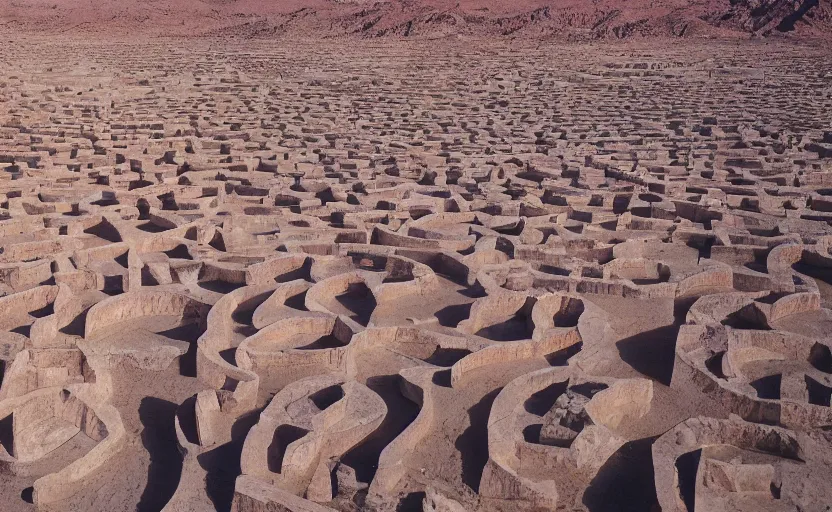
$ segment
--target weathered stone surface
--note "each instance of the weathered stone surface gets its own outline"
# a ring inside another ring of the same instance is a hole
[[[462,512],[581,510],[752,511],[821,510],[830,503],[832,380],[832,133],[829,125],[832,58],[824,45],[750,41],[630,42],[623,46],[486,41],[473,37],[377,42],[219,37],[234,25],[246,34],[270,29],[273,18],[223,25],[224,14],[250,2],[210,2],[193,7],[195,18],[213,12],[218,30],[201,39],[180,26],[162,38],[32,37],[24,22],[0,24],[0,35],[21,28],[0,45],[0,473],[0,511],[387,511]],[[389,4],[329,6],[362,19]],[[478,19],[458,17],[465,4],[443,14],[469,28],[496,14],[482,10]],[[292,14],[322,24],[314,9]]]

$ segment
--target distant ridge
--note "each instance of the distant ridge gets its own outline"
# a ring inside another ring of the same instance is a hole
[[[385,0],[298,0],[276,1],[252,0],[96,0],[0,0],[0,25],[3,29],[28,33],[73,33],[131,37],[138,35],[189,37],[208,36],[237,37],[406,38],[431,38],[453,36],[470,36],[583,40],[659,37],[832,37],[832,0],[559,0],[520,0],[508,2],[497,0]]]

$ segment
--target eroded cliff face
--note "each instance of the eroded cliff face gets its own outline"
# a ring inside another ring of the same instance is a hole
[[[337,1],[331,0],[293,0],[286,2],[267,2],[260,0],[217,0],[194,2],[179,0],[158,0],[151,2],[129,2],[125,0],[105,0],[96,4],[63,0],[3,0],[0,4],[0,16],[9,28],[28,32],[109,34],[122,33],[174,36],[216,35],[226,37],[277,37],[286,36],[386,38],[433,38],[449,36],[475,36],[525,38],[553,38],[571,40],[620,39],[655,37],[740,37],[756,36],[823,37],[832,33],[832,4],[829,0],[708,0],[700,2],[677,0],[634,1],[602,0],[590,3],[578,1],[526,0],[515,2],[498,2],[491,0],[448,1],[442,0]]]

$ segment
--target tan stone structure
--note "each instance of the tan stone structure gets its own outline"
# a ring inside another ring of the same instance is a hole
[[[35,36],[24,16],[0,7],[0,195],[0,511],[439,512],[643,511],[688,512],[822,511],[832,503],[832,176],[832,57],[827,46],[778,40],[703,40],[740,23],[702,12],[690,22],[694,39],[581,44],[523,38],[528,32],[600,39],[673,32],[675,9],[658,26],[612,11],[563,19],[541,6],[513,19],[496,12],[507,4],[469,12],[470,2],[397,23],[389,2],[320,2],[314,7],[272,1],[286,13],[258,14],[256,2],[191,2],[193,17],[213,19],[203,34],[155,17],[160,2],[140,2],[115,17],[107,38],[88,23]],[[148,9],[166,37],[142,38],[145,28],[122,25]],[[68,24],[76,11],[57,1],[52,18]],[[289,36],[301,25],[321,28],[317,38]],[[484,25],[505,34],[493,40],[474,37]],[[810,27],[824,27],[823,8],[813,7]],[[354,33],[349,40],[323,38],[327,30]],[[756,19],[731,1],[731,17]],[[773,17],[750,32],[777,31]]]

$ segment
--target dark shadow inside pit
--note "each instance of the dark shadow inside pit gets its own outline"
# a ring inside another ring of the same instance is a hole
[[[734,329],[753,330],[770,330],[765,318],[752,303],[735,312],[728,315],[721,323]]]
[[[582,301],[569,298],[564,308],[553,316],[553,322],[555,327],[577,327],[580,316],[584,313],[584,306]]]
[[[723,372],[722,367],[725,351],[720,351],[715,353],[707,359],[706,358],[705,364],[706,368],[714,375],[720,379],[726,380],[726,377]]]
[[[237,348],[233,347],[219,351],[220,357],[226,362],[236,367],[236,354]]]
[[[294,347],[298,350],[311,350],[330,349],[342,347],[348,344],[331,334],[327,334],[304,346]]]
[[[652,456],[652,444],[656,438],[647,438],[626,443],[611,456],[600,469],[585,491],[582,500],[589,512],[636,512],[658,510],[659,506],[655,485],[655,477]]]
[[[113,296],[118,295],[124,292],[124,282],[125,276],[121,275],[104,275],[104,286],[103,291],[109,295]]]
[[[159,225],[151,221],[147,221],[137,225],[135,227],[140,230],[149,233],[160,233],[168,230],[169,229]]]
[[[217,280],[210,281],[199,281],[198,286],[206,290],[218,293],[225,294],[229,293],[245,285],[241,283],[230,283],[225,281]]]
[[[531,338],[532,334],[532,330],[530,327],[526,316],[522,314],[516,314],[516,315],[502,322],[483,328],[476,332],[476,335],[493,341],[502,342],[517,341]]]
[[[187,441],[193,444],[198,444],[198,430],[196,416],[196,396],[194,395],[185,400],[177,409],[176,418],[178,419],[180,427]]]
[[[541,272],[552,275],[561,276],[569,276],[571,273],[571,271],[565,268],[555,266],[547,264],[541,264],[538,270]]]
[[[267,457],[267,462],[269,470],[275,473],[281,473],[283,458],[286,450],[290,444],[300,439],[310,432],[305,429],[291,425],[285,424],[277,427],[274,433],[272,442],[268,448]]]
[[[582,395],[588,398],[592,398],[598,392],[608,388],[607,384],[596,382],[583,382],[585,383],[576,384],[570,387],[571,391]]]
[[[206,478],[206,491],[217,512],[231,512],[236,479],[241,474],[240,461],[242,449],[246,434],[259,419],[259,412],[252,412],[241,417],[233,424],[231,431],[232,441],[219,446],[198,456],[197,461],[207,473]]]
[[[214,235],[212,239],[209,243],[209,247],[210,246],[217,250],[221,252],[226,252],[226,247],[223,236],[221,231],[217,230]]]
[[[36,318],[42,318],[54,314],[54,304],[50,303],[43,307],[29,312],[29,315]]]
[[[318,409],[322,411],[326,409],[343,398],[345,396],[344,391],[341,385],[334,385],[322,389],[309,395],[309,399]]]
[[[561,382],[557,382],[550,385],[531,395],[524,403],[524,407],[527,412],[542,417],[553,407],[556,401],[562,394],[566,392],[568,385],[568,380]]]
[[[828,387],[812,378],[807,375],[804,376],[808,394],[808,400],[810,404],[826,407],[830,407],[830,402],[832,402],[832,388]]]
[[[28,337],[30,336],[31,328],[31,324],[27,324],[27,325],[18,326],[8,331],[22,335]]]
[[[186,245],[180,244],[173,248],[164,252],[169,258],[178,259],[192,260],[193,258],[190,253]]]
[[[175,492],[181,475],[183,463],[176,436],[174,423],[178,406],[173,402],[153,397],[144,397],[141,402],[139,409],[139,418],[143,426],[141,437],[143,445],[151,457],[148,469],[147,483],[136,508],[136,512],[158,512],[165,506]]]
[[[551,353],[544,356],[547,362],[551,366],[567,366],[570,358],[582,351],[583,343],[579,342],[563,349]]]
[[[757,272],[765,274],[769,273],[768,272],[766,262],[746,262],[743,266],[748,269]]]
[[[156,277],[151,273],[150,268],[146,265],[144,265],[141,270],[141,282],[142,286],[157,286],[160,284]]]
[[[829,347],[820,343],[816,342],[810,350],[808,361],[814,368],[825,373],[832,373],[832,352]]]
[[[105,220],[102,220],[101,222],[85,230],[84,233],[93,235],[112,243],[117,243],[123,241],[117,229],[111,224]]]
[[[284,283],[300,279],[308,281],[311,280],[311,275],[312,259],[307,257],[303,264],[299,267],[279,275],[274,278],[275,282]]]
[[[432,379],[432,383],[438,386],[448,388],[452,388],[452,378],[451,369],[446,370],[438,371],[433,374]]]
[[[253,307],[248,307],[244,308],[239,306],[233,311],[231,315],[231,319],[236,323],[245,326],[251,326],[253,321],[253,316],[255,309],[258,304]]]
[[[455,446],[460,453],[462,461],[462,481],[473,490],[478,493],[483,470],[488,460],[488,450],[487,427],[491,406],[502,388],[498,388],[488,393],[478,402],[468,409],[469,427],[456,439]]]
[[[284,305],[290,308],[295,309],[301,311],[309,311],[305,304],[305,300],[306,296],[308,290],[295,295],[290,296],[284,301]]]
[[[463,358],[471,354],[471,350],[464,349],[448,348],[436,347],[433,353],[423,361],[433,365],[445,367],[450,367]]]
[[[772,292],[765,296],[754,299],[757,302],[765,304],[774,304],[778,300],[788,295],[788,293],[776,293]]]
[[[197,369],[196,368],[197,340],[204,332],[199,323],[188,323],[157,333],[160,335],[175,340],[189,342],[189,347],[186,353],[179,357],[179,367],[180,375],[188,377],[196,377]]]
[[[616,346],[623,361],[642,374],[666,385],[670,385],[674,365],[676,340],[679,329],[679,325],[669,325],[641,333],[618,341]]]
[[[186,323],[167,330],[158,332],[159,335],[175,340],[184,341],[195,344],[198,338],[202,335],[204,331],[197,322],[189,322],[191,323]]]
[[[479,282],[476,283],[472,286],[468,286],[463,283],[456,282],[453,277],[448,275],[441,275],[450,281],[451,281],[457,284],[460,284],[464,287],[458,291],[459,294],[465,297],[473,299],[481,298],[487,296],[487,292],[485,290]]]
[[[232,378],[230,376],[226,376],[223,384],[221,390],[234,392],[236,389],[240,381]]]
[[[350,318],[361,325],[366,326],[369,322],[371,316],[376,306],[376,300],[370,289],[363,283],[354,283],[349,286],[348,290],[344,293],[334,298],[345,308],[353,313]]]
[[[531,424],[524,428],[523,433],[524,439],[527,443],[540,444],[540,439],[542,428],[542,424]]]
[[[437,318],[440,325],[445,327],[456,328],[459,323],[469,317],[472,303],[465,304],[457,304],[447,306],[435,312],[434,315]]]
[[[341,457],[341,462],[355,469],[357,481],[370,483],[375,476],[380,452],[405,430],[415,419],[418,415],[420,408],[417,404],[403,396],[400,390],[401,377],[397,374],[372,377],[367,380],[366,385],[383,399],[387,408],[387,414],[378,428],[369,436]]]
[[[749,383],[757,393],[758,398],[767,399],[779,400],[780,396],[781,382],[782,378],[781,374],[774,374],[757,379]]]
[[[11,414],[0,420],[0,445],[10,454],[14,453],[13,448],[14,438],[13,431],[13,415]]]
[[[86,310],[74,318],[71,322],[58,331],[62,333],[68,335],[80,336],[83,337],[85,332],[85,325],[87,314],[89,310]]]
[[[396,512],[422,512],[423,508],[423,503],[426,493],[421,491],[419,492],[411,492],[401,499],[397,505]]]
[[[701,448],[684,454],[677,458],[675,465],[678,477],[678,492],[688,512],[695,512],[695,496],[696,476],[698,471],[701,455]]]
[[[21,499],[25,502],[29,504],[33,504],[33,498],[34,488],[30,486],[25,489],[21,492]]]
[[[114,262],[115,260],[121,267],[125,269],[129,269],[129,267],[128,252],[126,250],[125,252],[118,256],[114,258]]]

